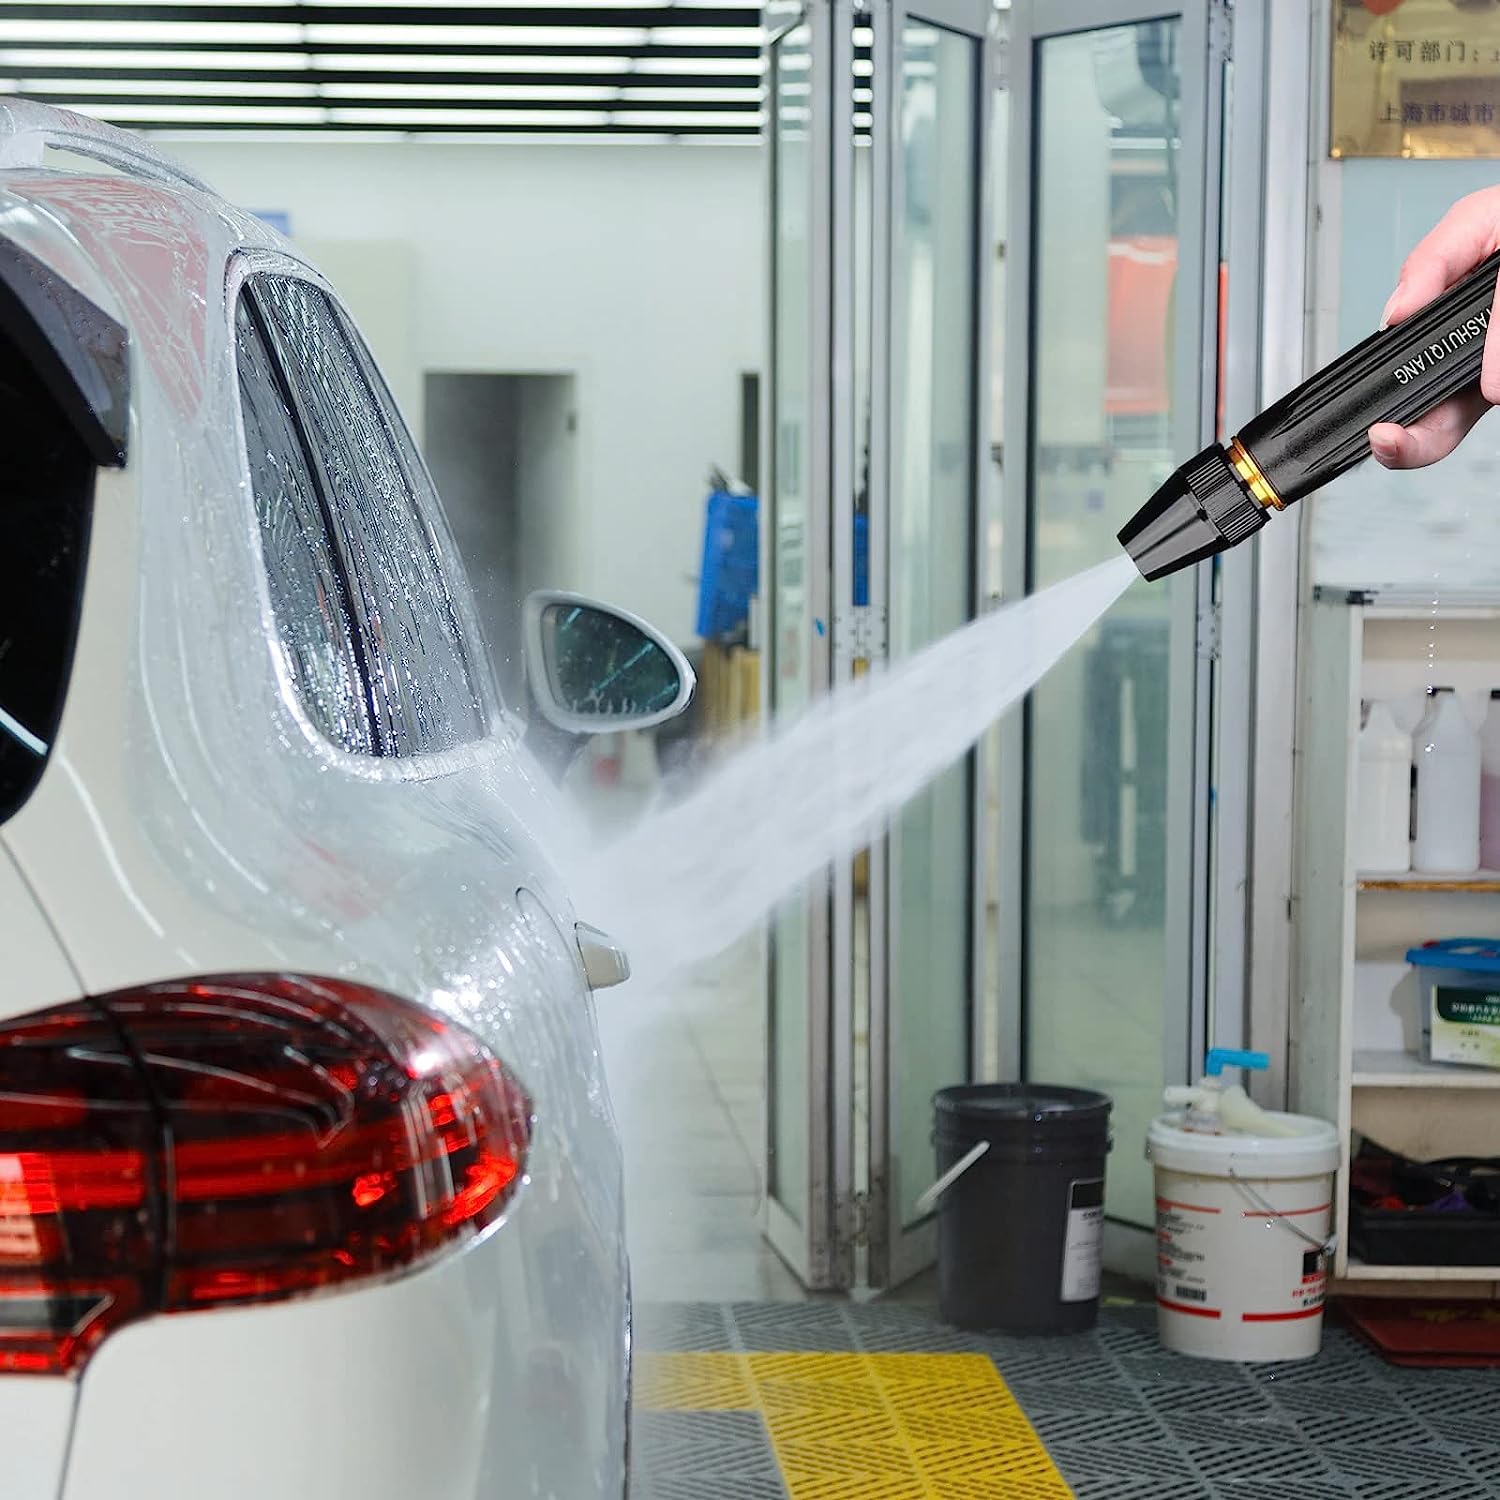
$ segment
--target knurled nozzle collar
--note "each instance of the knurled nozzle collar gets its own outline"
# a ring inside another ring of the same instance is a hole
[[[1221,448],[1214,446],[1205,450],[1182,467],[1183,478],[1205,516],[1229,546],[1236,544],[1264,526],[1268,518],[1265,510],[1241,485]]]

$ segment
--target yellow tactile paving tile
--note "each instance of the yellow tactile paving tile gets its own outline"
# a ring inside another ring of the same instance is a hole
[[[645,1410],[753,1410],[761,1414],[791,1500],[1070,1500],[1073,1495],[991,1361],[979,1354],[668,1354],[641,1355],[637,1372],[636,1399]]]

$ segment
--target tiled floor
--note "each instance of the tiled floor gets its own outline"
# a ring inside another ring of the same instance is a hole
[[[1320,1358],[1303,1364],[1247,1366],[1190,1360],[1159,1349],[1151,1306],[1120,1301],[1104,1307],[1097,1331],[1078,1337],[1025,1340],[959,1333],[919,1305],[825,1302],[798,1308],[716,1304],[641,1308],[633,1500],[1049,1500],[1073,1494],[1079,1500],[1492,1500],[1500,1495],[1500,1377],[1493,1370],[1423,1371],[1390,1368],[1341,1328],[1328,1328]]]

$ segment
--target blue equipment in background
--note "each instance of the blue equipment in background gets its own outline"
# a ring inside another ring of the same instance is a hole
[[[697,634],[707,642],[735,636],[748,623],[749,601],[758,593],[758,498],[753,495],[715,489],[707,499],[696,627]],[[868,522],[866,514],[857,511],[854,518],[854,605],[869,604]]]
[[[697,634],[705,640],[717,640],[734,634],[748,623],[749,600],[756,595],[758,584],[758,502],[756,496],[716,490],[708,496],[696,626]]]

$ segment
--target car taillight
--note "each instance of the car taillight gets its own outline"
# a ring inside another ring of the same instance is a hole
[[[521,1179],[531,1133],[531,1103],[510,1073],[464,1028],[383,992],[345,982],[278,975],[214,978],[150,986],[0,1024],[0,1370],[75,1371],[108,1330],[145,1313],[271,1300],[398,1271],[498,1220]]]
[[[141,1313],[155,1294],[161,1216],[155,1181],[157,1130],[144,1084],[116,1027],[94,1007],[78,1002],[0,1026],[0,1370],[40,1373],[75,1367],[110,1328]]]

